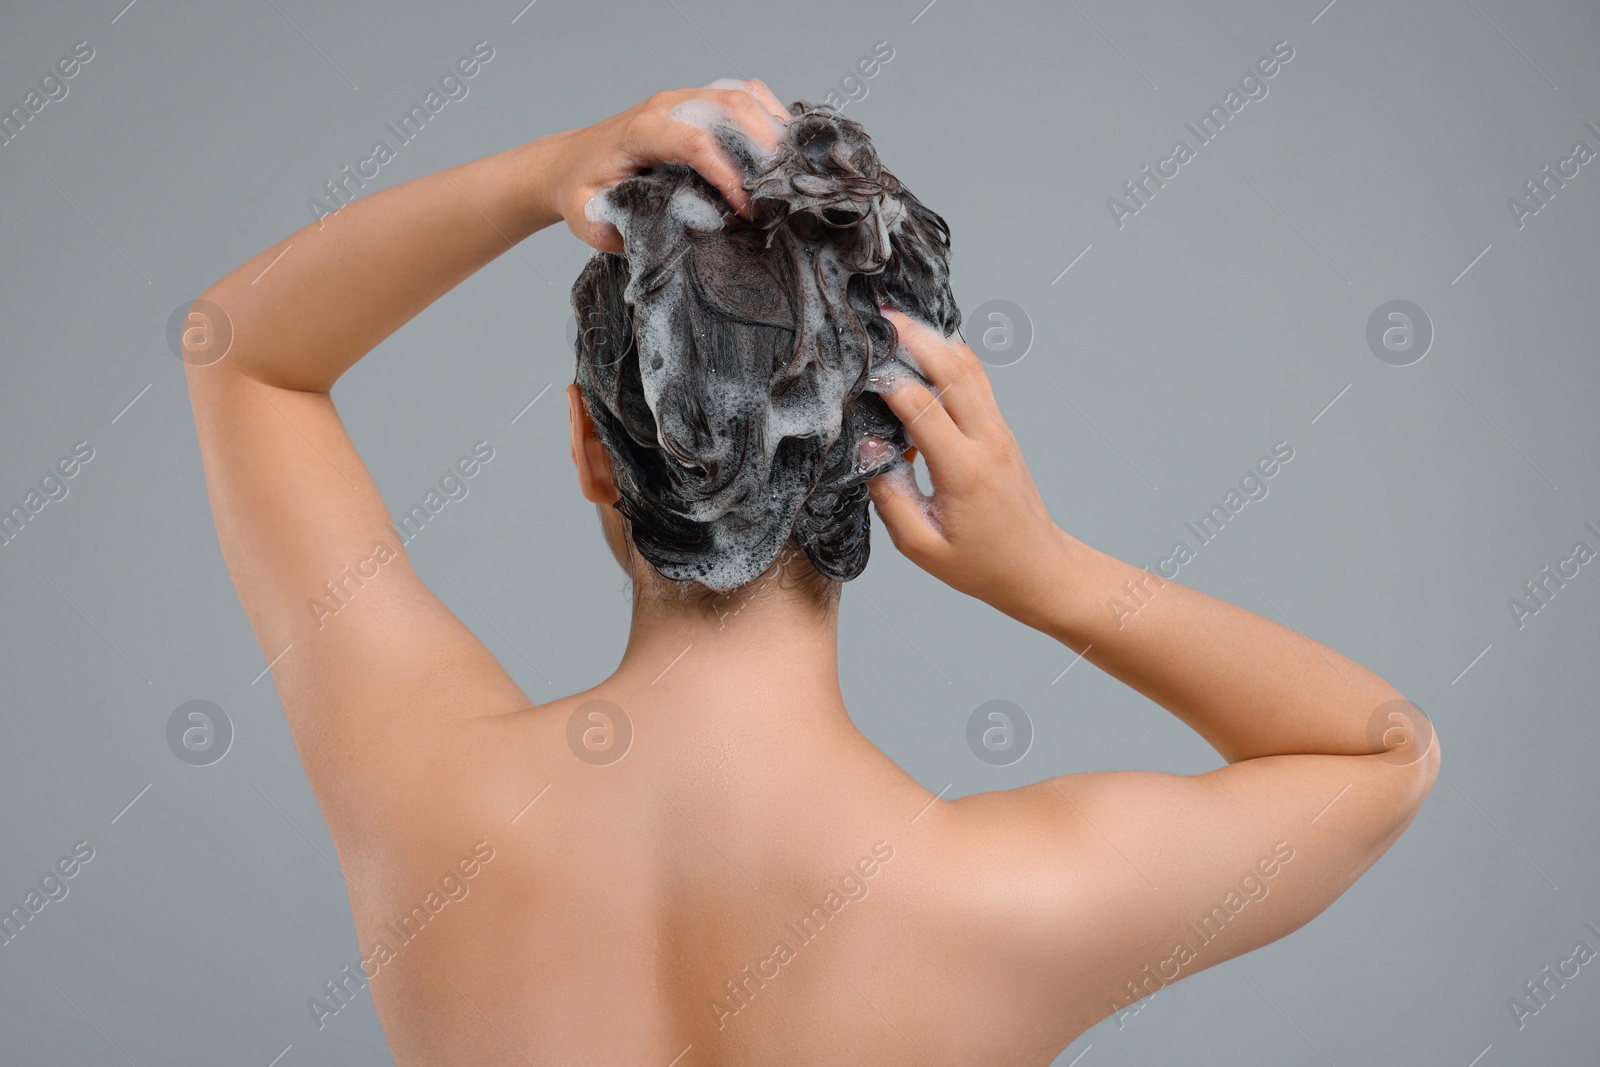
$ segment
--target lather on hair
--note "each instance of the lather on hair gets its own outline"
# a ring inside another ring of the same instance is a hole
[[[826,107],[796,102],[782,143],[764,158],[730,126],[716,129],[718,142],[741,164],[752,200],[753,222],[731,213],[717,190],[687,165],[659,165],[606,191],[603,211],[624,236],[624,254],[595,252],[574,285],[571,300],[578,324],[577,381],[612,465],[633,546],[663,576],[725,592],[758,578],[791,537],[821,574],[842,582],[860,575],[870,553],[867,478],[904,464],[905,431],[879,395],[904,373],[926,383],[878,308],[885,303],[951,334],[961,321],[948,281],[949,227],[884,168],[861,125]]]

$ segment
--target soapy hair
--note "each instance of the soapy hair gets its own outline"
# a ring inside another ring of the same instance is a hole
[[[829,108],[796,102],[781,144],[764,157],[732,127],[712,126],[717,141],[742,166],[754,220],[735,216],[715,188],[687,165],[660,164],[604,192],[596,213],[623,233],[624,253],[595,252],[573,286],[571,299],[578,327],[576,381],[610,459],[632,545],[661,575],[723,593],[758,578],[791,540],[821,575],[842,583],[860,575],[870,554],[867,479],[905,464],[906,432],[880,395],[902,374],[927,382],[878,308],[886,303],[950,335],[960,318],[949,284],[950,229],[884,168],[862,126]]]

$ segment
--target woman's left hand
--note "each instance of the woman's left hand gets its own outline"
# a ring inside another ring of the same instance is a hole
[[[690,165],[718,190],[733,209],[748,218],[749,200],[740,168],[702,124],[705,120],[724,122],[741,130],[764,155],[779,144],[790,113],[761,81],[721,79],[702,89],[665,90],[621,113],[593,125],[543,137],[537,179],[548,211],[565,219],[575,236],[601,251],[622,252],[622,237],[613,225],[587,217],[586,206],[596,194],[659,162]]]

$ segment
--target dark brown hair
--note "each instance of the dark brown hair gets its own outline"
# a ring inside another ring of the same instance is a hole
[[[744,167],[754,220],[734,216],[715,189],[688,166],[659,165],[607,191],[605,211],[624,236],[625,253],[595,253],[573,286],[572,303],[578,325],[576,379],[612,464],[632,545],[664,577],[726,592],[760,576],[791,540],[823,577],[846,582],[861,573],[869,553],[867,478],[904,463],[905,431],[879,395],[897,374],[921,376],[878,308],[887,303],[950,334],[960,322],[948,279],[949,227],[885,169],[860,125],[825,107],[795,103],[784,139],[772,155],[759,159],[743,136],[724,126],[717,139]],[[858,448],[866,438],[875,438],[867,464]]]

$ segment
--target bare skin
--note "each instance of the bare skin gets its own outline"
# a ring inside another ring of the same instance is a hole
[[[1419,711],[1379,712],[1401,694],[1366,668],[1277,623],[1122,563],[1073,538],[1052,522],[978,361],[961,341],[886,311],[939,393],[905,382],[890,395],[932,477],[933,498],[877,478],[873,501],[897,548],[933,576],[1050,636],[1169,710],[1216,748],[1226,765],[1192,777],[1134,771],[1061,776],[1018,789],[943,801],[916,783],[855,729],[839,691],[836,599],[819,604],[773,571],[710,614],[682,606],[624,545],[610,463],[574,385],[568,391],[577,479],[636,586],[628,648],[615,672],[590,690],[536,706],[413,571],[329,395],[339,375],[410,318],[521,239],[561,221],[594,247],[620,251],[618,234],[584,218],[593,193],[658,160],[692,164],[743,211],[738,174],[708,138],[666,114],[691,96],[723,103],[757,144],[771,145],[788,113],[759,81],[742,90],[669,91],[619,115],[367,196],[260,253],[203,294],[233,324],[232,348],[207,366],[197,329],[187,375],[223,555],[260,644],[272,670],[297,747],[340,856],[372,998],[398,1064],[891,1065],[1046,1064],[1088,1026],[1158,987],[1283,937],[1318,915],[1383,854],[1414,817],[1438,774],[1439,745]],[[625,756],[607,766],[578,759],[567,740],[573,711],[598,697],[624,709],[634,735]],[[1132,582],[1147,603],[1120,622],[1105,606]]]

